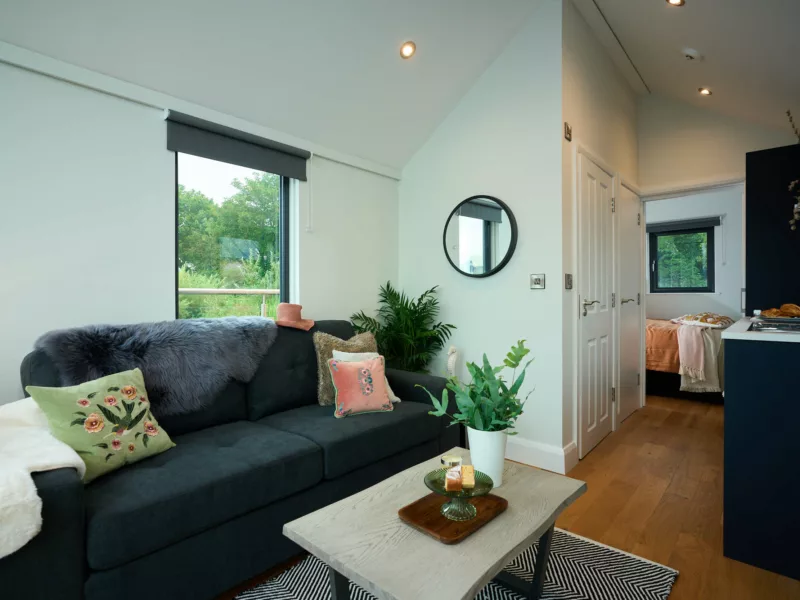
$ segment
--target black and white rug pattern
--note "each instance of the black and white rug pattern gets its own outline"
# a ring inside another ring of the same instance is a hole
[[[556,528],[554,533],[542,600],[663,600],[668,598],[679,571]],[[330,600],[328,567],[314,556],[310,556],[277,577],[237,595],[236,600]],[[513,561],[505,570],[527,580],[531,580],[538,546],[534,544]],[[523,600],[521,596],[492,581],[479,593],[476,600]],[[351,600],[375,600],[375,597],[351,582]]]

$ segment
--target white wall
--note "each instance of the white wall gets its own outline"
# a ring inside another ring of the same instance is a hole
[[[715,190],[681,197],[646,202],[645,207],[646,223],[687,220],[704,217],[723,216],[720,227],[715,228],[715,293],[668,293],[646,294],[646,314],[648,318],[669,319],[683,315],[709,311],[729,316],[735,319],[741,318],[741,290],[744,286],[742,256],[743,232],[742,204],[743,198],[743,185],[736,185]]]
[[[296,298],[303,306],[304,315],[316,319],[347,319],[360,309],[369,312],[377,307],[379,286],[390,280],[396,283],[398,268],[398,181],[389,178],[315,156],[309,166],[309,178],[311,182],[311,203],[309,220],[308,184],[300,184],[300,220],[298,224],[300,286]]]
[[[565,468],[562,449],[561,266],[561,143],[561,4],[552,0],[538,0],[535,14],[404,168],[400,189],[400,241],[399,270],[400,284],[413,295],[438,284],[442,320],[458,327],[450,341],[460,350],[460,375],[464,375],[463,361],[478,361],[484,352],[497,365],[517,339],[526,339],[535,359],[523,391],[533,391],[518,427],[519,434],[509,440],[509,457],[556,470]],[[462,199],[479,194],[495,196],[506,202],[515,214],[519,229],[519,242],[514,256],[503,270],[488,278],[469,278],[455,271],[448,263],[442,249],[442,230],[451,211]],[[548,278],[547,290],[529,290],[529,273],[545,273]],[[434,372],[444,372],[443,356],[434,367]]]
[[[0,63],[0,138],[2,142],[0,165],[0,257],[0,281],[3,289],[0,295],[0,403],[20,398],[19,365],[36,338],[50,329],[96,323],[119,323],[173,318],[175,309],[174,158],[166,149],[166,134],[161,112]]]
[[[52,329],[98,323],[127,323],[174,318],[175,261],[174,154],[166,150],[166,131],[162,111],[0,63],[0,153],[0,283],[0,332],[0,404],[20,398],[19,364],[38,336]],[[357,310],[375,307],[379,284],[397,277],[397,180],[315,156],[311,168],[311,231],[307,231],[309,183],[297,184],[298,198],[293,209],[293,296],[301,301],[309,318],[347,318]]]
[[[563,2],[563,119],[573,127],[573,142],[568,142],[562,137],[563,178],[562,183],[564,272],[577,274],[574,232],[574,203],[575,151],[579,144],[623,177],[629,183],[636,184],[638,175],[636,96],[579,12],[570,0]],[[578,290],[563,290],[563,435],[569,466],[577,461],[577,432],[575,414],[577,407],[575,385],[577,357],[574,341],[576,322]],[[563,282],[559,280],[551,283],[563,289]]]
[[[639,182],[645,194],[656,193],[662,189],[689,187],[696,184],[720,182],[745,178],[745,156],[747,152],[792,144],[797,141],[787,126],[786,131],[776,131],[656,95],[640,97],[638,109],[639,145]]]

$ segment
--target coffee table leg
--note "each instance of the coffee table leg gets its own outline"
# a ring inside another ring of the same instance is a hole
[[[532,583],[532,587],[529,598],[532,600],[539,600],[542,596],[545,580],[545,575],[549,559],[552,539],[554,532],[554,524],[542,535],[539,541],[538,548],[538,554],[534,568],[534,574]]]
[[[545,575],[548,563],[554,529],[554,524],[540,537],[532,582],[530,583],[515,575],[502,571],[495,577],[495,581],[500,583],[506,587],[530,600],[538,600],[542,597],[545,579]]]
[[[330,566],[329,568],[331,595],[331,600],[350,600],[349,589],[349,580],[343,575]]]

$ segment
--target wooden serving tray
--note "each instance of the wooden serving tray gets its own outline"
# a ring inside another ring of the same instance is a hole
[[[398,512],[399,518],[413,527],[445,544],[455,544],[460,542],[505,511],[508,505],[508,501],[501,497],[490,494],[469,499],[470,503],[476,507],[477,515],[473,520],[460,522],[448,519],[440,513],[440,509],[443,504],[449,501],[449,498],[432,493],[402,508]]]

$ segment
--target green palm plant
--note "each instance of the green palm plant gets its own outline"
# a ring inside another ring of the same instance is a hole
[[[416,299],[410,298],[387,282],[379,291],[379,308],[374,318],[361,311],[351,316],[351,320],[357,333],[369,332],[375,336],[379,352],[384,356],[387,366],[409,371],[426,373],[428,366],[437,353],[441,351],[456,327],[450,324],[445,324],[438,321],[439,303],[436,297],[436,286],[424,292]]]

